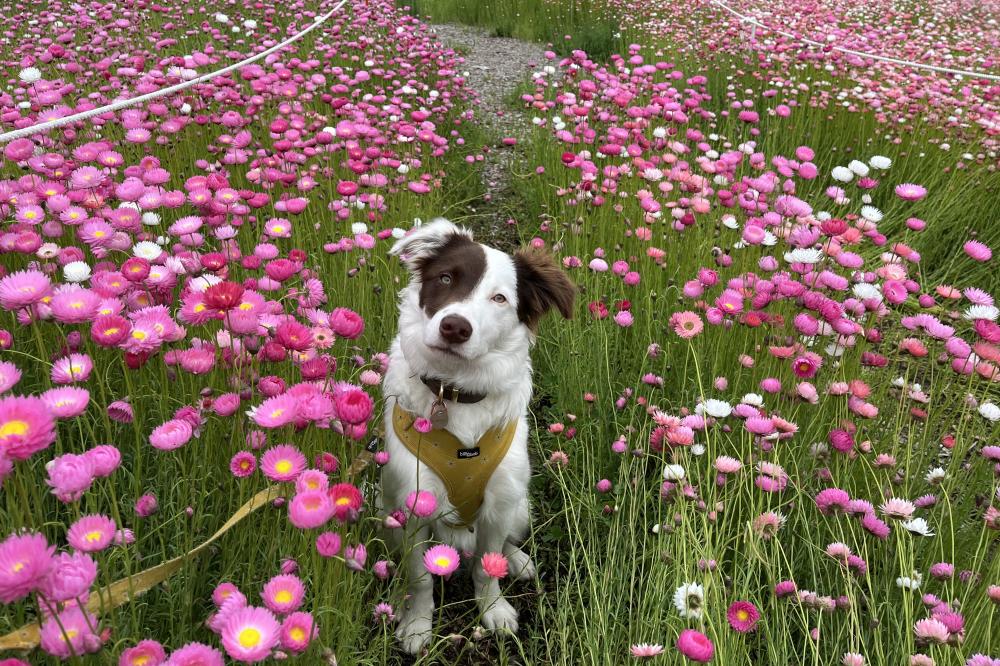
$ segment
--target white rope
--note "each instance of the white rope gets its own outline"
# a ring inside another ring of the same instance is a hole
[[[97,108],[8,132],[0,135],[0,145],[18,138],[46,131],[95,116],[114,111],[178,92],[192,86],[238,69],[267,56],[295,42],[322,24],[341,8],[348,0],[342,0],[327,13],[314,19],[313,24],[282,42],[246,59],[218,70],[178,84],[136,97],[122,100]]]
[[[925,64],[888,57],[825,44],[765,25],[752,16],[742,14],[720,0],[710,0],[711,3],[716,5],[744,21],[751,24],[755,29],[758,27],[788,37],[809,45],[822,48],[827,48],[847,54],[919,69],[925,69],[943,73],[991,80],[1000,81],[1000,75],[989,74],[975,71],[954,69]]]

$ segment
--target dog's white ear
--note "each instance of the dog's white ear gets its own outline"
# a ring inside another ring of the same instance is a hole
[[[467,230],[458,226],[444,218],[436,218],[430,222],[413,229],[405,236],[397,241],[390,250],[390,254],[399,256],[408,269],[414,270],[421,260],[431,255],[449,241],[453,236],[463,236],[472,240],[472,234]]]

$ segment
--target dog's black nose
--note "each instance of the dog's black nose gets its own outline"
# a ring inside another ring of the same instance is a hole
[[[470,322],[463,317],[456,315],[448,315],[443,318],[440,324],[439,329],[441,337],[447,342],[453,344],[460,344],[469,340],[472,334],[472,326]]]

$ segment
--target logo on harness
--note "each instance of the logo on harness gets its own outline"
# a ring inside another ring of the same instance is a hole
[[[462,448],[457,451],[457,457],[460,459],[465,459],[472,458],[476,457],[480,455],[480,449],[478,446],[473,448]]]

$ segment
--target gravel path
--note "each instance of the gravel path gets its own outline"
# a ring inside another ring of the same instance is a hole
[[[530,79],[531,73],[539,69],[545,61],[542,45],[510,38],[497,37],[482,28],[451,24],[437,24],[431,26],[442,43],[461,51],[465,59],[464,69],[468,71],[468,84],[478,95],[479,103],[475,110],[475,117],[497,140],[486,155],[482,175],[486,196],[481,204],[473,206],[473,217],[465,223],[475,230],[482,241],[508,249],[517,243],[516,231],[506,220],[516,217],[517,211],[509,204],[511,172],[518,162],[516,148],[503,145],[498,139],[512,136],[520,143],[525,140],[531,127],[530,119],[520,110],[512,110],[508,102],[513,92]]]

